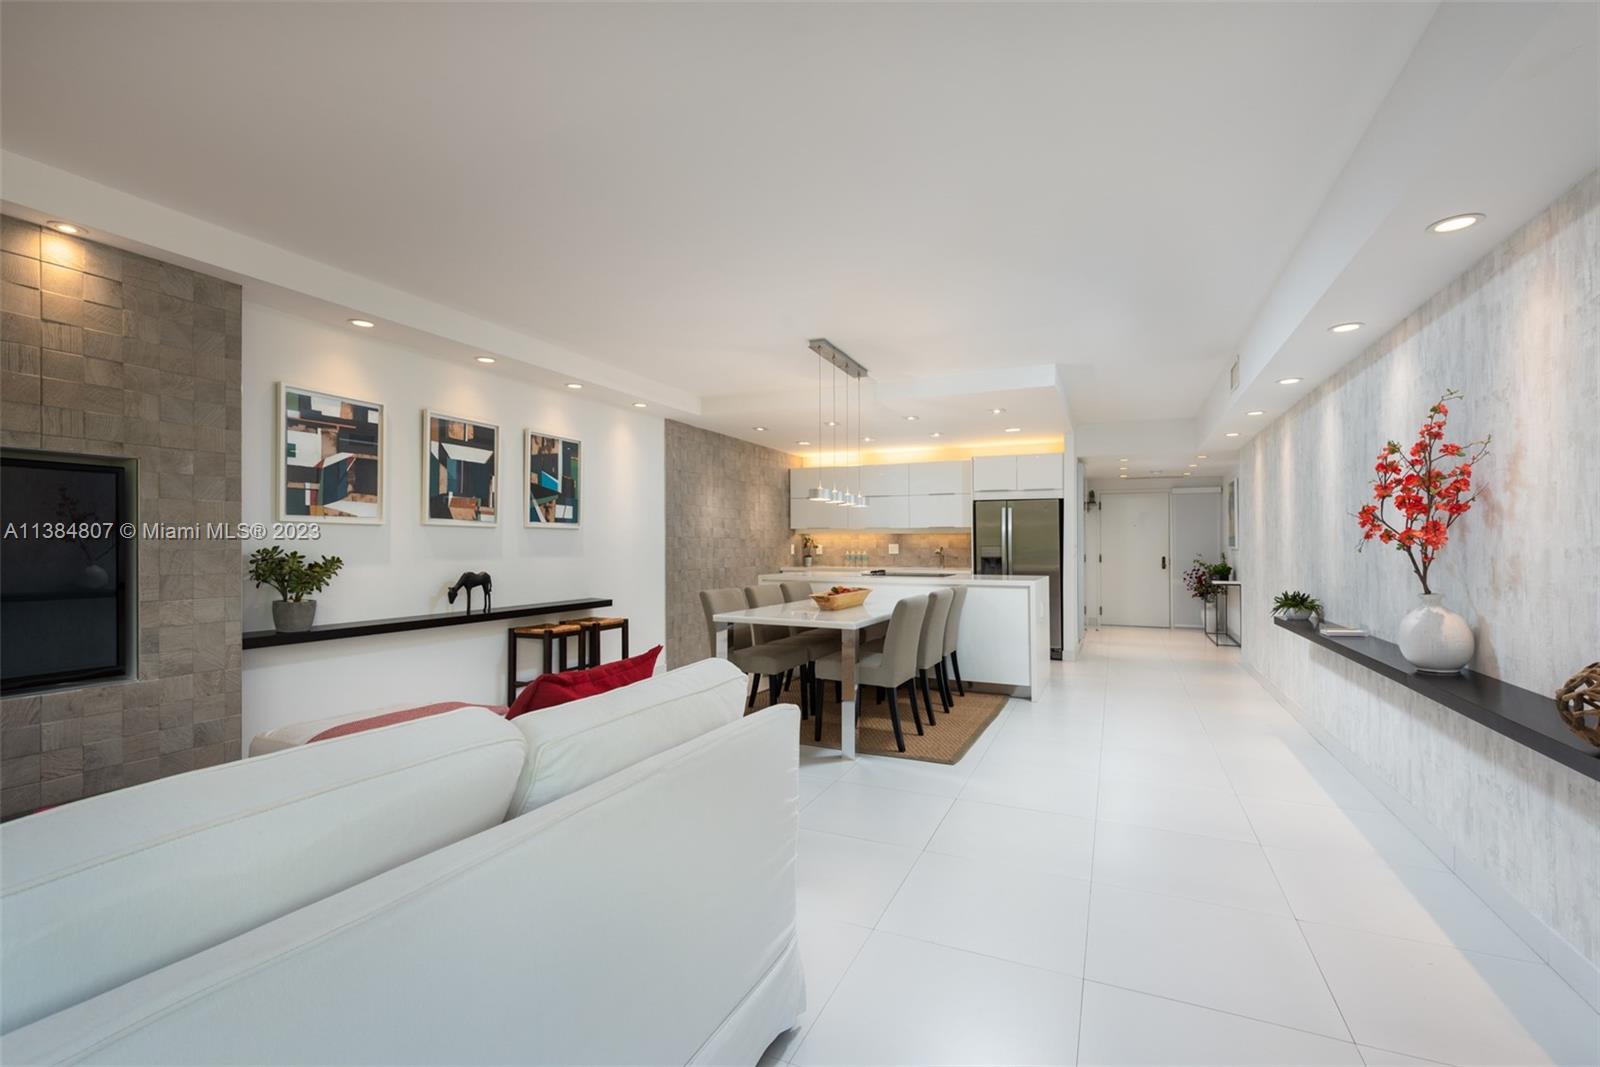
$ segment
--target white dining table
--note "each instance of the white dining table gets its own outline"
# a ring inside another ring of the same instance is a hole
[[[856,757],[856,664],[862,631],[889,620],[896,603],[909,596],[925,596],[941,586],[930,585],[874,589],[861,606],[839,610],[823,610],[810,600],[718,613],[712,617],[714,623],[727,630],[739,625],[760,625],[835,630],[840,633],[841,675],[841,753],[846,760]],[[718,654],[727,656],[726,643],[719,640]]]

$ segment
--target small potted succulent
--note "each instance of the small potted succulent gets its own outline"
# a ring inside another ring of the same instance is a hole
[[[1208,565],[1209,575],[1213,582],[1232,580],[1233,569],[1227,560],[1225,552],[1221,553],[1220,562]],[[1197,556],[1196,563],[1201,562]]]
[[[1319,600],[1306,593],[1298,591],[1285,591],[1276,596],[1273,603],[1273,614],[1286,620],[1297,621],[1307,621],[1314,615],[1321,619],[1323,615],[1323,607]]]
[[[342,566],[342,559],[336,556],[326,556],[312,563],[297,551],[285,553],[279,546],[270,546],[258,550],[249,557],[249,577],[258,589],[264,584],[276,590],[281,598],[272,604],[275,628],[280,632],[298,632],[310,629],[315,615],[316,601],[305,598],[326,589]]]

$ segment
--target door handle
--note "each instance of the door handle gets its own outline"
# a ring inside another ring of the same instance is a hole
[[[1164,572],[1167,568],[1167,557],[1162,555],[1161,560],[1161,568]]]

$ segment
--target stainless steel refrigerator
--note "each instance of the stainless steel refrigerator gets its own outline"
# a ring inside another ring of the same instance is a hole
[[[974,501],[973,544],[973,571],[979,574],[1045,576],[1049,578],[1051,656],[1055,659],[1061,659],[1063,646],[1062,579],[1063,501],[1056,499]]]

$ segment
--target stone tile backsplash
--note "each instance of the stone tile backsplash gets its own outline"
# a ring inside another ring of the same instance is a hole
[[[874,568],[947,566],[954,570],[970,570],[972,566],[971,538],[969,533],[904,533],[820,531],[812,535],[821,549],[815,560],[817,566],[846,566],[846,554],[865,553],[868,559],[866,566]],[[793,536],[794,556],[783,565],[799,565],[801,561],[801,537],[797,534]],[[898,555],[890,555],[890,544],[899,544]],[[937,550],[942,547],[944,551],[942,562]]]

